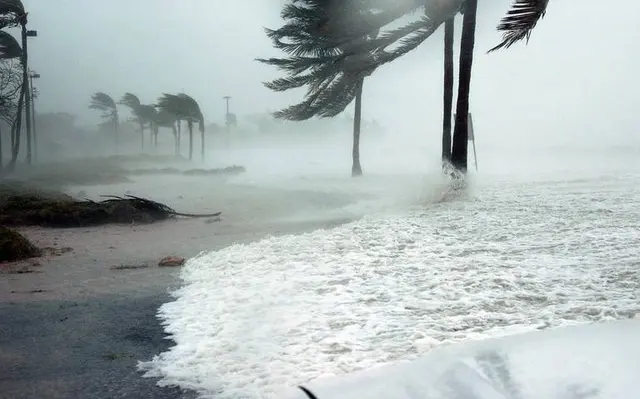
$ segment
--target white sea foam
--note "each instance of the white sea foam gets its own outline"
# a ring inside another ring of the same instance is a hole
[[[163,305],[158,314],[177,345],[141,366],[149,375],[162,377],[161,384],[174,384],[198,390],[204,396],[218,399],[271,397],[282,388],[324,376],[338,375],[421,356],[434,347],[453,342],[596,321],[631,318],[640,311],[640,175],[637,171],[621,172],[610,173],[540,174],[536,178],[503,178],[499,173],[479,180],[463,194],[432,195],[443,191],[424,189],[403,204],[405,212],[377,214],[334,229],[268,239],[248,245],[238,245],[190,259],[182,272],[184,287],[175,292],[175,301]]]

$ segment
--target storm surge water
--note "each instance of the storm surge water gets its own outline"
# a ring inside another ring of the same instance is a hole
[[[598,321],[633,318],[640,310],[640,236],[640,168],[637,153],[557,149],[522,155],[486,154],[479,173],[471,173],[469,188],[452,192],[440,177],[430,177],[421,170],[413,174],[375,167],[349,194],[370,201],[352,202],[354,221],[331,229],[277,237],[202,254],[188,261],[181,274],[183,287],[174,292],[175,300],[162,306],[158,314],[176,346],[139,366],[151,377],[161,377],[160,383],[195,389],[208,399],[273,397],[284,388],[322,377],[342,375],[384,364],[421,357],[435,347],[462,341]],[[329,193],[345,190],[346,178],[337,178],[338,168],[324,176],[291,173],[288,177],[257,178],[249,166],[242,184],[302,185]]]

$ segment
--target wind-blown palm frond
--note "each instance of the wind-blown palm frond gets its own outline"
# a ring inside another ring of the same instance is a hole
[[[157,111],[155,122],[156,121],[157,126],[168,127],[173,127],[177,119],[176,115],[173,114],[169,112],[165,109],[161,109]]]
[[[15,26],[25,22],[26,25],[26,18],[27,14],[24,7],[23,3],[19,0],[0,0],[0,29],[7,27]]]
[[[188,95],[183,93],[177,94],[183,103],[188,116],[187,120],[193,122],[197,122],[199,127],[199,132],[204,132],[204,119],[201,110],[197,101]]]
[[[287,54],[286,58],[257,59],[264,64],[272,65],[285,72],[286,76],[266,83],[265,86],[274,91],[283,91],[307,86],[307,92],[303,102],[275,113],[275,117],[293,120],[305,120],[314,116],[331,117],[343,111],[355,98],[357,83],[382,65],[393,61],[414,49],[435,32],[443,22],[459,9],[461,0],[453,0],[456,7],[447,6],[452,10],[431,7],[439,13],[435,16],[427,13],[424,0],[354,0],[350,1],[326,0],[296,0],[285,6],[281,14],[286,23],[278,30],[266,29],[266,33],[276,47]],[[386,26],[402,17],[422,9],[426,12],[399,28],[389,29]]]
[[[0,59],[5,59],[22,58],[22,49],[17,40],[10,34],[4,31],[0,31]]]
[[[549,0],[516,0],[511,8],[498,26],[497,30],[503,32],[503,40],[496,46],[489,50],[489,52],[504,48],[508,48],[517,42],[523,40],[528,41],[533,30],[537,24],[545,16]]]
[[[129,108],[133,110],[139,108],[141,104],[140,100],[139,99],[135,94],[131,93],[127,93],[126,92],[118,103],[124,105]]]
[[[111,96],[103,92],[97,92],[92,96],[89,108],[92,109],[98,110],[103,112],[102,117],[105,118],[113,118],[115,113],[117,116],[117,107],[116,103]]]
[[[155,122],[157,118],[158,111],[156,109],[153,105],[147,105],[141,104],[138,108],[138,113],[140,118],[144,120],[146,122]]]

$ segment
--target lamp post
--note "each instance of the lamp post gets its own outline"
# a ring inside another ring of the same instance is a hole
[[[38,148],[37,141],[36,118],[35,97],[36,99],[36,89],[33,84],[33,79],[40,79],[40,74],[32,71],[30,75],[30,84],[31,104],[32,110],[31,114],[32,120],[33,146],[33,161],[37,163],[37,156]]]
[[[226,139],[227,155],[229,154],[230,148],[230,125],[231,127],[230,118],[230,114],[229,112],[230,108],[229,104],[230,100],[233,97],[229,96],[224,96],[223,99],[225,100],[226,104],[225,122],[226,126],[227,135]]]
[[[25,20],[22,24],[22,40],[23,54],[22,58],[23,68],[23,79],[28,86],[25,95],[25,116],[26,122],[27,144],[27,163],[32,164],[32,126],[31,103],[31,91],[28,79],[29,79],[28,68],[28,37],[37,37],[37,30],[26,30],[26,16]]]

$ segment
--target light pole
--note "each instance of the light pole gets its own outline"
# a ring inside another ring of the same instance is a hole
[[[40,79],[40,74],[32,71],[30,75],[30,84],[31,104],[32,110],[31,114],[32,118],[33,147],[33,158],[34,162],[37,162],[37,156],[38,148],[37,141],[36,118],[35,100],[36,96],[36,89],[33,84],[33,79]]]
[[[24,84],[28,85],[25,95],[25,116],[26,122],[27,144],[27,163],[32,164],[32,131],[31,100],[31,91],[29,83],[28,64],[28,37],[37,37],[37,30],[26,30],[26,15],[23,23],[22,24],[22,40],[23,54],[22,58],[23,66],[23,76]]]
[[[227,135],[226,140],[227,153],[229,154],[230,148],[230,115],[229,111],[230,109],[229,102],[232,97],[230,96],[224,96],[223,99],[225,100],[226,104],[225,122],[226,126]]]

